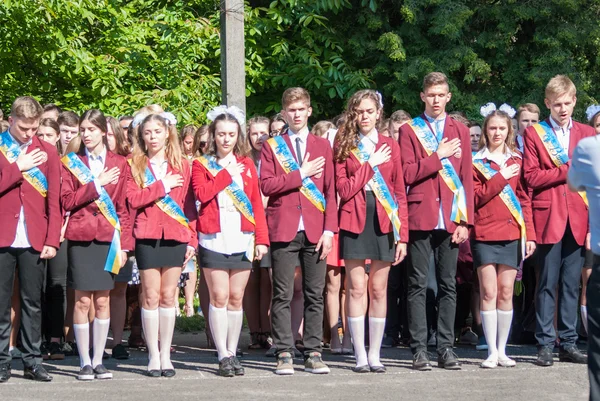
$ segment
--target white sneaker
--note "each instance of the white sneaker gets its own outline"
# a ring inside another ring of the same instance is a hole
[[[480,364],[480,367],[489,369],[496,368],[498,365],[498,360],[497,356],[491,355],[493,356],[490,356],[484,361]]]
[[[516,362],[506,356],[502,357],[499,357],[498,360],[498,365],[502,367],[512,367],[516,366]]]

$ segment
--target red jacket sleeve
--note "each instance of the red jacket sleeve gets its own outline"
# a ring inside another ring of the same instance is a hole
[[[59,160],[58,155],[53,148],[47,150],[48,160],[48,178],[47,176],[48,188],[46,201],[47,206],[48,220],[48,226],[46,238],[44,244],[58,249],[60,246],[60,237],[62,222],[62,212],[60,204],[61,188],[61,164]]]
[[[270,244],[266,219],[265,213],[262,202],[262,196],[260,191],[257,172],[253,162],[250,158],[245,158],[245,164],[247,169],[250,170],[252,178],[251,181],[252,188],[251,189],[251,196],[250,200],[252,205],[255,222],[255,245],[264,245],[269,246]]]
[[[183,210],[185,215],[188,220],[189,224],[190,238],[188,245],[197,249],[198,245],[198,237],[196,229],[197,220],[198,216],[195,199],[194,192],[191,183],[192,179],[191,169],[185,160],[186,165],[184,167],[184,188],[187,188],[186,195],[184,202]]]
[[[129,210],[127,204],[127,184],[130,174],[130,170],[125,158],[122,158],[122,162],[119,167],[121,172],[117,186],[115,190],[116,194],[114,201],[121,228],[121,246],[122,250],[127,250],[131,251],[134,250],[133,228],[131,223]]]
[[[165,196],[166,195],[162,181],[157,181],[145,188],[141,188],[135,180],[133,176],[133,167],[130,166],[127,170],[129,170],[127,182],[127,198],[132,209],[138,209],[143,208],[152,204],[157,200]]]
[[[1,169],[0,170],[0,196],[2,196],[8,191],[20,183],[24,180],[24,178],[16,162],[15,162]]]
[[[474,194],[472,174],[472,155],[471,151],[469,129],[465,126],[459,123],[459,127],[461,146],[461,152],[462,154],[461,158],[462,162],[459,174],[466,194],[467,214],[468,226],[473,228],[475,215],[474,206]]]
[[[560,167],[555,167],[548,169],[542,169],[540,166],[540,156],[539,152],[547,150],[539,148],[538,143],[543,147],[538,135],[533,127],[529,127],[525,132],[524,137],[524,175],[526,183],[530,189],[539,190],[566,183],[568,171],[568,164],[565,164]]]
[[[397,143],[393,142],[392,145],[392,161],[394,168],[392,175],[392,181],[394,184],[394,189],[393,189],[398,207],[398,212],[401,224],[400,242],[404,243],[408,243],[409,233],[408,212],[406,192],[406,188],[404,182],[401,158],[400,149]]]
[[[63,165],[61,196],[61,205],[65,211],[71,211],[85,206],[89,204],[100,198],[93,181],[85,185],[80,186],[76,189],[75,189],[77,178]]]
[[[361,191],[368,182],[374,176],[374,171],[369,163],[365,163],[360,166],[352,176],[348,177],[347,168],[348,159],[342,162],[335,162],[335,168],[336,184],[338,193],[342,202],[346,202],[353,198],[357,193]],[[352,156],[348,156],[349,159]]]
[[[288,174],[275,175],[275,171],[276,163],[278,163],[269,144],[265,143],[262,147],[261,156],[261,171],[260,188],[265,196],[269,196],[276,195],[296,189],[300,188],[302,185],[302,179],[299,169]],[[326,203],[328,201],[326,195]]]
[[[421,145],[411,128],[405,123],[400,129],[399,143],[401,150],[401,157],[403,166],[404,180],[407,185],[412,185],[416,182],[423,180],[438,173],[442,168],[441,161],[435,152],[421,159],[417,159],[417,148],[420,152]]]
[[[482,207],[495,197],[499,195],[508,182],[498,171],[490,180],[486,180],[477,169],[474,165],[472,168],[473,174],[473,181],[475,205],[478,209]]]
[[[194,160],[192,170],[192,185],[194,194],[201,203],[207,203],[215,197],[221,191],[231,184],[232,179],[228,172],[224,169],[222,170],[213,177],[198,160]]]
[[[324,225],[324,230],[330,231],[334,233],[338,232],[339,228],[338,215],[337,197],[335,179],[335,174],[333,162],[333,155],[331,147],[327,145],[326,149],[325,164],[324,174],[325,174],[323,193],[326,203]]]
[[[527,238],[528,241],[537,241],[532,215],[532,210],[531,199],[528,192],[523,175],[521,172],[517,185],[516,195],[520,202],[525,222]]]

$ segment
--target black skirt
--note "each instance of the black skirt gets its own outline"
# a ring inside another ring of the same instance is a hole
[[[85,291],[93,291],[112,290],[114,287],[114,274],[106,271],[104,269],[111,243],[94,241],[89,242],[75,241],[69,241],[67,250],[69,267],[67,277],[68,286],[76,290]]]
[[[172,240],[168,240],[162,239],[158,240],[154,239],[137,239],[135,247],[135,254],[137,265],[139,270],[168,267],[182,267],[185,260],[185,256],[187,249],[187,244]]]
[[[489,264],[503,264],[517,269],[519,266],[519,262],[521,259],[521,252],[519,240],[498,241],[485,241],[487,242],[473,240],[471,244],[473,259],[473,264],[475,268]]]
[[[395,258],[395,248],[393,234],[392,232],[385,234],[381,231],[376,211],[376,199],[374,194],[370,191],[366,191],[366,220],[364,230],[359,234],[352,233],[344,230],[340,230],[340,251],[341,259],[348,260],[355,259],[362,260],[367,259],[393,262]]]
[[[117,274],[115,278],[115,282],[120,283],[127,283],[132,280],[133,266],[135,259],[133,256],[128,256],[128,258],[125,264],[120,270],[118,274]]]
[[[251,269],[252,264],[246,257],[244,252],[227,255],[209,250],[200,246],[199,249],[200,264],[202,268],[209,268],[230,270],[239,269]]]

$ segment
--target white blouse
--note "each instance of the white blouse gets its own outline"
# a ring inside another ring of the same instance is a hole
[[[366,152],[371,156],[375,151],[376,146],[378,142],[378,130],[374,129],[367,135],[360,134],[360,140]],[[367,183],[364,188],[368,191],[373,191],[369,183]]]

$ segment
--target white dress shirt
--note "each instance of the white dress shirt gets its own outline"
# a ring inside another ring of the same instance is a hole
[[[169,194],[171,190],[170,186],[162,179],[167,175],[168,169],[168,161],[169,160],[165,159],[161,161],[155,160],[150,159],[150,164],[156,180],[161,182],[164,188],[166,194]]]
[[[433,129],[433,132],[436,138],[443,137],[445,122],[447,115],[445,112],[436,119],[430,117],[426,114],[424,114]],[[439,200],[439,204],[438,223],[434,229],[438,230],[444,230],[446,229],[444,220],[442,199],[441,198],[441,191],[440,193]],[[441,132],[438,131],[441,130]]]
[[[206,249],[223,254],[228,255],[247,251],[251,241],[253,232],[241,232],[241,214],[229,196],[222,189],[217,196],[217,201],[219,208],[219,215],[221,232],[210,234],[198,233],[200,245]],[[222,166],[226,166],[230,163],[237,163],[235,156],[233,152],[222,159],[218,160],[218,164]],[[241,175],[237,175],[231,178],[240,188],[244,188],[243,180]],[[246,170],[241,174],[250,174],[250,170]]]
[[[366,135],[360,134],[360,141],[363,146],[364,150],[371,156],[375,151],[376,146],[378,142],[378,131],[374,128],[370,133]],[[372,191],[372,188],[368,182],[365,186],[365,190]]]
[[[552,127],[556,135],[559,142],[568,156],[569,151],[570,137],[570,131],[573,125],[571,117],[565,127],[560,127],[556,121],[551,117],[549,118]]]
[[[28,239],[23,205],[21,205],[19,217],[15,238],[11,246],[13,248],[27,248],[32,247]],[[26,153],[28,149],[32,142],[32,138],[26,143],[19,146],[22,153]],[[17,144],[20,142],[13,137],[13,138]],[[9,130],[9,134],[12,135]]]
[[[514,152],[507,148],[505,150],[501,155],[496,153],[492,154],[486,146],[484,148],[477,152],[473,157],[473,161],[477,160],[481,160],[485,159],[493,161],[502,169],[506,166],[507,161],[513,157],[521,158],[521,156],[518,152]]]
[[[90,153],[86,147],[85,152],[88,159],[90,170],[94,178],[94,184],[96,188],[98,194],[100,194],[102,186],[99,181],[98,178],[102,173],[104,169],[107,154],[107,150],[106,146],[103,146],[103,150],[96,156]]]
[[[296,138],[300,138],[299,146],[302,153],[302,158],[306,157],[307,140],[309,132],[308,128],[304,127],[299,133],[295,133],[288,129],[289,137],[292,145],[291,149],[295,156],[298,161],[298,165],[301,166],[303,160],[299,160],[296,150]],[[304,224],[302,215],[301,215],[297,232],[304,231]],[[301,171],[301,176],[303,180],[306,176]]]

